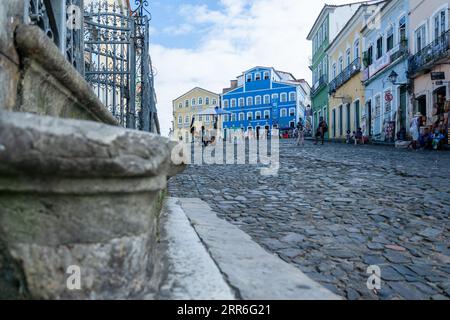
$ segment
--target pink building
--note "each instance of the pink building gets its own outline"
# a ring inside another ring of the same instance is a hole
[[[449,14],[450,0],[410,0],[410,41],[409,45],[412,56],[409,65],[409,74],[412,80],[412,93],[410,111],[409,111],[411,118],[421,112],[424,121],[423,125],[434,130],[438,128],[448,135],[448,116],[450,109],[450,47]]]

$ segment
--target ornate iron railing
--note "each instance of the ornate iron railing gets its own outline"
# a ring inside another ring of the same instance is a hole
[[[82,74],[84,73],[83,42],[82,29],[83,17],[81,8],[83,8],[83,0],[26,0],[25,8],[26,12],[25,16],[29,19],[28,23],[39,26],[55,44],[70,63]]]
[[[25,0],[26,15],[29,19],[28,23],[37,25],[51,38],[68,60],[85,78],[99,98],[120,123],[124,127],[159,133],[159,126],[156,108],[156,97],[154,87],[154,75],[149,50],[149,27],[150,15],[146,8],[149,3],[145,0],[135,0],[135,10],[118,4],[115,0]]]
[[[450,49],[450,30],[440,36],[420,51],[414,55],[409,59],[409,70],[411,77],[418,73],[426,69],[439,60],[443,58],[448,57]]]
[[[361,68],[361,62],[360,58],[357,58],[349,65],[334,79],[329,83],[329,94],[332,94],[336,92],[336,90],[346,83],[349,80],[356,74],[360,72]]]
[[[391,63],[393,63],[399,59],[405,57],[409,54],[408,44],[408,40],[407,39],[403,39],[397,46],[394,51],[391,55],[391,58],[390,56]]]

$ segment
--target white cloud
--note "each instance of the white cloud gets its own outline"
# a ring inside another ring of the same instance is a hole
[[[190,24],[185,23],[177,26],[170,26],[163,29],[163,32],[168,35],[174,36],[178,36],[187,34],[191,33],[194,29],[194,26]]]
[[[153,62],[158,72],[156,79],[156,87],[158,98],[158,112],[163,136],[168,134],[172,119],[172,100],[196,86],[200,86],[212,91],[219,93],[229,85],[229,80],[233,79],[242,72],[256,65],[271,66],[281,70],[291,72],[298,78],[306,78],[310,83],[311,73],[308,67],[311,54],[311,44],[306,39],[308,33],[325,2],[314,0],[221,0],[222,10],[211,10],[205,5],[194,6],[188,5],[180,7],[179,12],[186,21],[179,30],[184,32],[201,31],[205,33],[196,47],[189,49],[168,48],[157,44],[151,44],[151,51]],[[336,0],[333,4],[356,2],[352,1]]]

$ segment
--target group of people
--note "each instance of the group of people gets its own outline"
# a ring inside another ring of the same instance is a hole
[[[302,118],[300,118],[297,124],[295,131],[297,138],[296,142],[297,146],[301,145],[303,146],[304,145],[305,135],[307,131],[307,129]],[[314,144],[318,144],[320,138],[323,146],[325,138],[325,135],[328,131],[328,126],[326,122],[323,118],[324,117],[320,117],[320,121],[318,127],[316,131],[315,138],[316,139]]]
[[[362,128],[358,128],[357,131],[353,131],[353,133],[352,134],[350,130],[347,130],[346,135],[346,142],[347,144],[351,144],[354,143],[355,145],[360,144],[364,144],[365,142],[364,136],[363,133]]]
[[[438,150],[442,148],[445,143],[446,139],[446,129],[448,124],[436,122],[433,126],[429,127],[424,127],[423,128],[424,123],[422,114],[419,113],[412,119],[410,127],[410,132],[412,140],[408,148],[415,150],[421,149],[428,150]]]
[[[324,118],[320,117],[318,126],[315,135],[315,140],[314,145],[318,145],[320,141],[322,145],[324,145],[325,139],[325,135],[328,131],[328,125]],[[356,144],[364,144],[364,139],[362,129],[358,127],[358,130],[352,134],[347,130],[346,143],[349,144],[353,142]],[[304,145],[304,141],[306,129],[302,118],[300,118],[296,129],[297,135],[297,139],[296,143],[299,147],[299,145]]]

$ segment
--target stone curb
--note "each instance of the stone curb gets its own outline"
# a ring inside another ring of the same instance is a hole
[[[178,201],[181,208],[189,219],[198,236],[230,286],[235,289],[238,297],[244,300],[340,300],[341,298],[308,277],[298,269],[285,262],[278,257],[267,252],[242,231],[237,227],[217,217],[208,204],[199,199],[181,198],[173,201]]]
[[[164,202],[162,210],[162,236],[160,242],[160,251],[164,251],[161,272],[162,283],[159,292],[155,298],[160,300],[164,299],[177,300],[235,300],[235,294],[226,281],[199,238],[180,205],[179,199],[175,198],[167,198]]]

